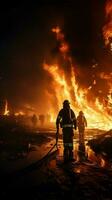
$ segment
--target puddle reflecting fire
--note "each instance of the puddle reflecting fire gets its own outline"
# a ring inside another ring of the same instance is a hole
[[[74,139],[74,157],[77,162],[83,162],[83,160],[86,164],[86,162],[90,162],[91,164],[92,166],[92,164],[98,166],[96,167],[107,168],[111,168],[111,164],[110,164],[108,159],[102,154],[97,154],[87,145],[87,141],[85,142],[85,146],[83,145],[84,146],[79,145],[78,141]],[[63,160],[63,142],[60,138],[58,146],[58,158],[59,160]],[[82,172],[81,171],[80,167],[78,167],[76,171],[78,173]]]

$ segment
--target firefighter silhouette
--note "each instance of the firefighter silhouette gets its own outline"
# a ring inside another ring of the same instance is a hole
[[[56,135],[56,144],[58,140],[59,130],[59,128],[62,128],[63,137],[64,153],[63,151],[64,157],[64,161],[67,162],[65,161],[70,161],[74,160],[73,155],[73,138],[74,134],[73,129],[77,130],[76,129],[76,118],[75,114],[71,108],[70,109],[70,104],[68,100],[65,100],[63,103],[63,108],[59,111],[56,121],[56,126],[57,130]]]
[[[33,126],[34,127],[38,126],[37,125],[37,120],[38,122],[37,117],[34,113],[31,119]]]
[[[39,117],[40,125],[43,126],[44,126],[45,122],[45,115],[44,114],[40,114]]]
[[[85,145],[84,138],[85,140],[85,127],[87,127],[87,121],[85,117],[83,112],[81,111],[80,111],[78,116],[77,117],[77,124],[79,135],[79,145],[82,145],[80,146]]]

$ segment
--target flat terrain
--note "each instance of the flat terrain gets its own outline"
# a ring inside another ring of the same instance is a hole
[[[50,156],[41,163],[37,162],[42,159],[53,146],[55,143],[55,130],[51,129],[43,129],[39,130],[28,129],[21,127],[16,127],[16,129],[11,129],[7,127],[7,128],[1,130],[0,141],[0,152],[1,156],[0,159],[1,191],[1,199],[24,199],[64,199],[66,198],[82,200],[84,199],[89,200],[94,199],[103,200],[103,199],[107,200],[112,199],[112,195],[111,191],[112,185],[112,172],[111,157],[105,150],[101,148],[97,152],[97,146],[101,144],[101,139],[103,142],[106,135],[104,135],[105,131],[100,130],[96,129],[86,131],[85,146],[85,152],[81,151],[78,144],[78,135],[79,134],[75,133],[74,140],[74,157],[76,161],[72,163],[63,164],[63,152],[62,135],[60,135],[58,146],[58,151],[56,151],[56,146],[51,152]],[[96,146],[92,144],[96,144],[96,140],[98,145]],[[111,138],[111,133],[109,137]],[[98,140],[100,141],[98,144]]]

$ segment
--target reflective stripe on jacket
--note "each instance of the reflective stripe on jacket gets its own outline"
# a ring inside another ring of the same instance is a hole
[[[67,147],[73,147],[73,143],[64,143],[64,146]]]
[[[66,128],[69,127],[74,128],[74,125],[72,124],[66,124],[62,125],[62,128]]]

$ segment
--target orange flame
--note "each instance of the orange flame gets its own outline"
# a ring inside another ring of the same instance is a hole
[[[106,166],[106,162],[102,157],[100,163],[100,164],[102,168]]]
[[[105,9],[106,13],[107,22],[105,26],[103,28],[103,34],[105,41],[105,45],[107,45],[105,46],[110,45],[110,49],[112,52],[112,0],[107,0]]]
[[[22,111],[18,111],[20,112],[17,112],[13,115],[17,116],[21,115],[25,115],[26,114]]]
[[[9,115],[8,102],[6,99],[5,104],[5,108],[4,115]]]
[[[51,99],[51,106],[52,104],[52,100],[56,99],[56,107],[50,106],[50,111],[53,115],[52,119],[55,120],[56,114],[61,107],[64,100],[68,98],[71,103],[71,105],[76,114],[77,115],[80,110],[83,110],[88,122],[88,127],[91,128],[99,128],[107,130],[112,128],[112,124],[111,123],[112,119],[112,115],[108,114],[109,105],[105,106],[104,105],[100,103],[99,99],[97,97],[94,102],[90,100],[89,103],[87,96],[92,87],[92,86],[87,87],[89,88],[81,88],[78,84],[76,79],[75,66],[73,66],[72,59],[70,56],[69,58],[67,54],[69,50],[69,49],[65,40],[64,37],[59,37],[60,34],[63,35],[63,33],[61,33],[61,29],[58,27],[52,29],[53,32],[56,33],[56,38],[60,41],[61,45],[66,44],[64,45],[66,46],[61,49],[60,48],[60,53],[62,56],[66,54],[66,57],[64,57],[64,62],[69,62],[69,72],[68,76],[67,76],[65,71],[60,64],[55,63],[50,65],[46,63],[43,64],[43,68],[49,73],[52,78],[52,85],[53,91],[54,91],[52,95],[48,93],[49,97],[53,96],[52,97]],[[108,97],[108,101],[112,103],[112,97],[110,94]],[[96,85],[96,80],[94,80],[92,85]]]

